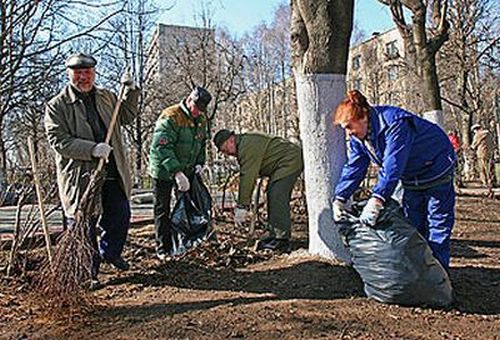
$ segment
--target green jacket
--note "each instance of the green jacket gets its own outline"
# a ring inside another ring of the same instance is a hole
[[[238,204],[247,205],[251,204],[251,197],[257,178],[262,177],[269,177],[269,183],[276,181],[303,170],[303,164],[302,151],[300,146],[280,137],[276,137],[258,133],[236,134],[237,152],[237,159],[240,166],[240,178]]]
[[[87,115],[85,105],[77,96],[72,86],[68,84],[61,92],[47,103],[45,113],[45,127],[49,144],[55,152],[57,179],[60,197],[64,212],[69,217],[74,217],[77,210],[79,201],[87,185],[89,176],[86,175],[96,168],[98,159],[92,157],[91,153],[93,148],[96,144],[91,127],[87,120]],[[132,90],[127,89],[119,112],[118,121],[114,129],[110,144],[113,148],[113,153],[124,191],[129,198],[132,187],[128,161],[120,126],[132,123],[138,112],[138,98],[140,93],[140,89]],[[105,89],[96,87],[96,108],[105,125],[109,125],[117,98],[115,94]]]
[[[188,176],[192,175],[195,165],[205,163],[205,147],[208,136],[207,122],[206,118],[203,114],[194,119],[188,109],[182,101],[181,103],[169,107],[163,111],[157,121],[153,134],[149,157],[149,173],[153,178],[168,181],[173,180],[173,175],[180,170]]]

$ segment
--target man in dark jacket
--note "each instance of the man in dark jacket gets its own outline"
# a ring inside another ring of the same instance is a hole
[[[170,207],[172,188],[176,186],[177,190],[184,192],[190,190],[190,181],[196,173],[201,173],[205,159],[205,149],[208,133],[206,117],[204,113],[212,98],[209,92],[201,87],[195,87],[187,98],[183,100],[178,104],[166,108],[161,114],[156,123],[149,155],[149,173],[153,179],[154,201],[154,213],[157,255],[161,261],[171,252],[172,248],[170,217]]]
[[[290,205],[291,194],[295,183],[303,170],[302,150],[299,146],[282,138],[256,133],[237,134],[228,130],[224,129],[217,132],[213,140],[219,151],[227,155],[236,157],[240,167],[240,178],[238,199],[234,217],[236,225],[242,223],[247,217],[253,190],[258,177],[268,177],[269,181],[267,189],[269,230],[269,235],[258,243],[257,249],[262,250],[266,249],[288,251],[290,247],[291,228]]]

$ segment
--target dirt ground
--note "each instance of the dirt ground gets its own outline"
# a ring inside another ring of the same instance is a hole
[[[446,311],[423,308],[412,308],[381,304],[365,298],[361,280],[354,270],[340,263],[312,256],[307,253],[307,231],[304,224],[294,224],[294,241],[292,253],[279,255],[261,254],[251,251],[251,243],[229,223],[222,221],[217,222],[218,244],[205,245],[176,260],[161,263],[154,258],[153,226],[149,225],[131,229],[125,257],[132,265],[131,271],[120,273],[106,266],[102,276],[105,287],[93,293],[99,306],[89,314],[45,315],[29,298],[30,286],[19,279],[14,280],[0,279],[0,338],[13,339],[34,338],[97,339],[151,339],[162,338],[207,339],[245,338],[252,339],[322,339],[474,339],[500,339],[500,200],[477,197],[458,197],[457,219],[452,242],[452,263],[450,274],[454,289],[455,305]]]

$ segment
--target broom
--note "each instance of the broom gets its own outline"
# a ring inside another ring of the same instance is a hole
[[[97,167],[91,175],[85,191],[82,196],[76,213],[74,226],[63,232],[57,246],[53,259],[53,264],[45,267],[42,273],[41,282],[41,290],[43,299],[53,308],[85,308],[92,306],[92,301],[88,295],[84,285],[92,279],[91,267],[93,257],[97,255],[96,250],[92,245],[93,240],[92,233],[98,213],[96,207],[99,203],[102,185],[105,177],[103,170],[106,160],[101,158]],[[125,90],[125,85],[121,86],[104,142],[109,144],[115,127]]]

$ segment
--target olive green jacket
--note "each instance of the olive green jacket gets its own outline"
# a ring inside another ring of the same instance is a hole
[[[193,174],[194,168],[196,164],[204,165],[206,154],[205,147],[208,136],[207,121],[203,113],[198,118],[193,118],[188,108],[187,108],[183,102],[169,107],[163,111],[158,119],[153,133],[149,156],[149,172],[151,177],[168,181],[172,181],[176,172],[183,171],[188,177]]]
[[[257,178],[262,177],[269,177],[269,183],[276,181],[303,170],[303,161],[301,147],[281,137],[276,137],[258,133],[236,134],[237,152],[237,159],[240,166],[240,178],[238,204],[243,205],[249,205],[251,202],[251,197]]]
[[[55,153],[58,188],[64,212],[69,217],[74,217],[78,207],[78,203],[88,183],[88,174],[97,167],[98,159],[92,157],[92,150],[96,144],[91,127],[87,120],[85,105],[82,100],[78,98],[72,86],[68,84],[61,92],[47,103],[45,111],[45,127],[49,144]],[[138,112],[138,98],[140,93],[140,89],[132,90],[126,89],[119,113],[119,119],[114,129],[110,144],[113,148],[113,152],[124,191],[130,198],[131,186],[131,181],[128,163],[120,126],[132,123]],[[96,108],[105,125],[109,126],[117,99],[116,95],[108,90],[96,87]]]

